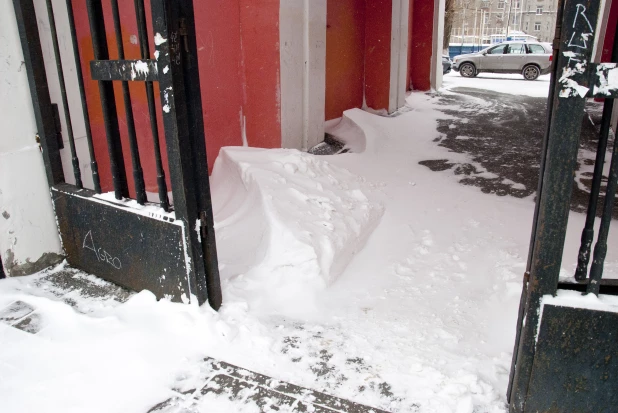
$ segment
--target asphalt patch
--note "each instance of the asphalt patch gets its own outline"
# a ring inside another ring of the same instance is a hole
[[[538,185],[542,144],[547,122],[547,98],[511,95],[487,90],[468,88],[455,88],[446,93],[435,94],[441,112],[448,114],[451,118],[437,121],[441,136],[435,143],[453,152],[466,154],[471,162],[463,163],[447,159],[429,159],[418,162],[434,171],[452,171],[461,184],[476,186],[484,193],[521,198],[530,197],[534,199]],[[586,112],[582,114],[582,129],[576,176],[573,183],[571,210],[585,213],[588,205],[594,160],[598,141],[603,104],[590,99],[586,106]],[[600,217],[603,201],[600,201],[597,213]],[[614,218],[618,218],[618,205],[614,209]],[[613,141],[611,136],[608,148],[612,149]]]

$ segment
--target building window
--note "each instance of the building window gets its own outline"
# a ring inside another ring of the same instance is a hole
[[[525,25],[525,32],[527,32],[529,28],[529,22],[526,22]]]
[[[519,9],[520,7],[520,0],[515,0],[514,3],[514,7],[515,9]]]
[[[513,23],[511,24],[516,25],[518,24],[518,16],[515,14],[513,17]]]
[[[497,8],[500,9],[504,9],[505,7],[505,1],[501,1],[503,0],[499,1],[498,0],[498,4]]]
[[[543,7],[542,5],[538,5],[536,9],[536,13],[537,15],[541,15],[543,12]]]
[[[541,29],[541,22],[535,22],[534,29],[534,31],[540,31]]]

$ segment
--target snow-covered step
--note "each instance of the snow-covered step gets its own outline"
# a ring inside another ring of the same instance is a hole
[[[234,366],[225,362],[206,357],[201,368],[204,379],[197,387],[186,389],[179,382],[178,394],[154,406],[148,413],[168,413],[205,411],[204,407],[209,411],[252,412],[270,412],[274,411],[289,412],[304,412],[327,413],[331,412],[378,413],[387,413],[386,411],[359,404],[323,393],[280,381],[270,377]]]

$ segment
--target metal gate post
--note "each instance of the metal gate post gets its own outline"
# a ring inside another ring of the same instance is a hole
[[[198,279],[198,288],[206,289],[210,305],[215,309],[219,309],[222,303],[222,298],[214,226],[214,222],[209,181],[204,122],[200,88],[191,87],[191,83],[199,83],[199,71],[193,0],[172,3],[179,8],[178,13],[183,16],[184,24],[181,34],[185,40],[185,47],[184,58],[182,67],[184,74],[186,99],[188,103],[188,114],[189,132],[191,136],[192,151],[194,162],[194,175],[201,226],[201,236],[202,248],[205,261],[206,279],[206,285],[200,287]]]
[[[59,149],[58,131],[55,122],[54,113],[49,92],[47,79],[39,35],[38,27],[36,23],[33,0],[13,0],[14,6],[24,59],[38,132],[38,140],[41,146],[49,187],[65,182]]]
[[[531,266],[524,315],[518,347],[516,368],[511,390],[510,413],[523,413],[534,359],[540,304],[543,295],[556,293],[566,233],[573,183],[573,174],[576,166],[579,140],[585,105],[585,97],[591,85],[588,71],[593,48],[599,8],[599,0],[566,0],[556,71],[560,78],[556,83],[552,102],[547,103],[553,105],[546,150],[542,192],[538,194],[538,222],[535,229]]]
[[[151,3],[157,63],[169,166],[176,216],[184,224],[186,249],[188,256],[187,270],[189,276],[191,293],[197,297],[199,305],[208,299],[210,286],[206,283],[206,270],[201,235],[203,223],[200,218],[204,192],[208,187],[204,185],[204,179],[208,179],[207,170],[204,178],[202,165],[206,165],[205,149],[200,151],[200,132],[195,129],[201,129],[201,146],[203,143],[203,125],[196,119],[202,117],[200,100],[199,107],[190,107],[198,99],[189,93],[190,88],[185,86],[185,70],[189,76],[197,74],[195,70],[187,69],[184,55],[190,52],[187,33],[187,28],[189,17],[193,26],[193,16],[183,16],[178,3],[186,3],[169,0],[153,0]],[[217,310],[220,305],[220,301],[213,301],[209,304]],[[200,81],[194,77],[186,79],[190,82]],[[213,297],[220,296],[220,292],[216,292]]]

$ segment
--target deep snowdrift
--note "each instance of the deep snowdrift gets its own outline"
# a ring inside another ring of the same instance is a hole
[[[221,264],[227,267],[226,273],[246,280],[245,287],[265,297],[273,293],[268,302],[288,296],[285,292],[319,290],[330,284],[345,268],[356,252],[360,250],[378,223],[383,211],[382,206],[368,199],[365,194],[367,185],[364,180],[342,168],[329,164],[326,157],[318,157],[292,149],[269,150],[253,148],[229,147],[221,150],[214,167],[211,182],[219,258]]]

